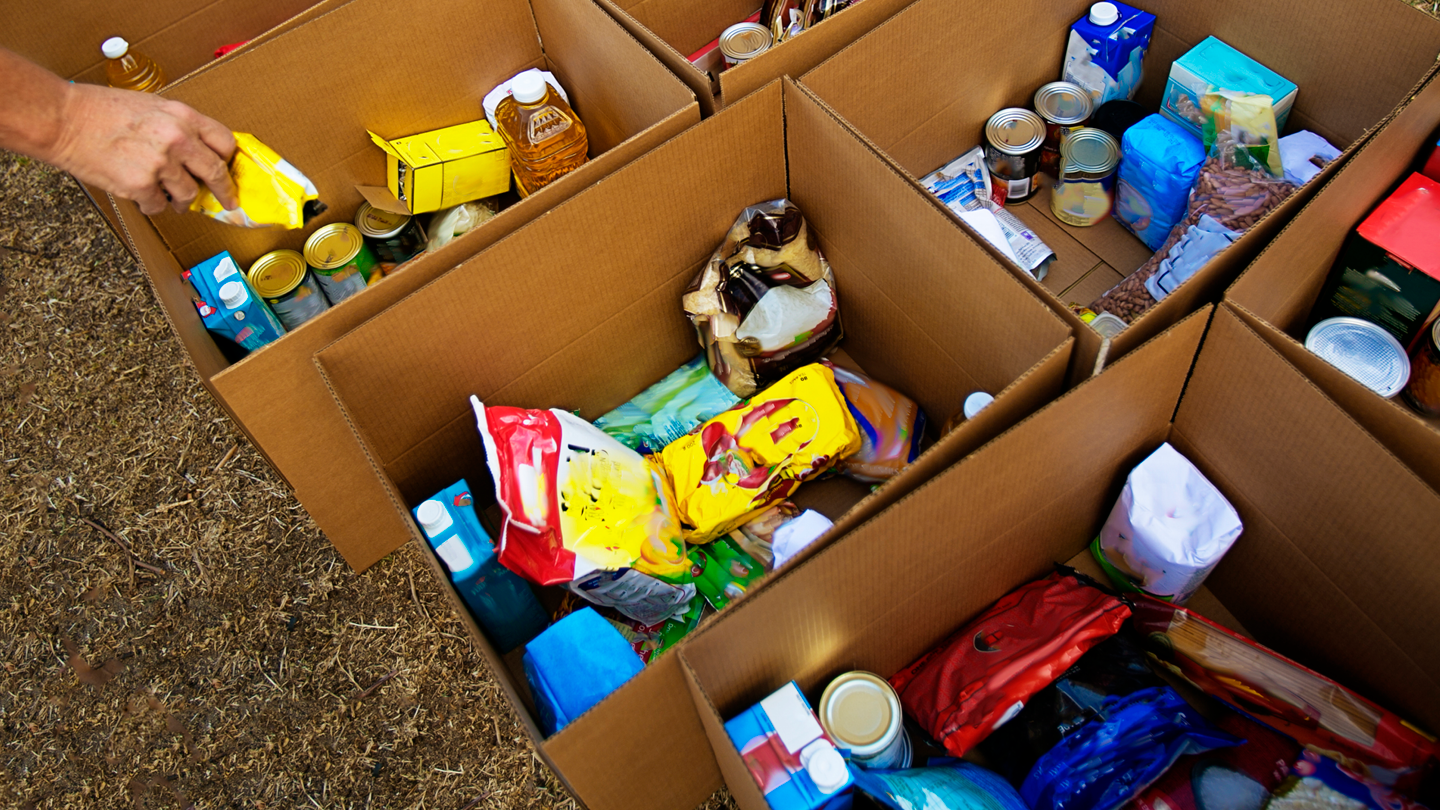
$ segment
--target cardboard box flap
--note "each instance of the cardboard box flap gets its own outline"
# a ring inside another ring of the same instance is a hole
[[[387,154],[399,161],[403,162],[407,162],[406,157],[388,140],[367,129],[366,131],[374,144],[380,148]]]
[[[371,205],[375,208],[392,213],[408,215],[409,211],[404,204],[400,202],[388,188],[377,186],[356,186],[355,190]]]
[[[1245,522],[1245,531],[1206,584],[1260,641],[1432,730],[1440,727],[1440,645],[1434,644],[1440,597],[1433,572],[1440,570],[1440,497],[1226,309],[1216,315],[1175,419],[1172,443],[1224,491]]]

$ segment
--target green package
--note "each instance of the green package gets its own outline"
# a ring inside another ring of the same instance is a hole
[[[692,563],[691,571],[697,590],[714,609],[720,610],[747,591],[751,585],[765,574],[765,569],[750,555],[744,551],[730,537],[721,537],[710,543],[692,547],[687,555]]]
[[[740,400],[711,373],[703,353],[624,404],[595,420],[594,425],[621,443],[645,455],[656,453],[700,424],[736,405]]]

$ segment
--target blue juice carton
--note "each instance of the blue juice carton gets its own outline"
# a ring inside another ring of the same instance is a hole
[[[548,615],[523,579],[499,563],[493,544],[476,516],[468,484],[462,479],[416,507],[413,513],[423,533],[448,571],[459,594],[489,639],[502,654],[536,637],[549,624]]]
[[[1071,25],[1062,72],[1062,80],[1079,85],[1088,92],[1096,109],[1105,102],[1117,99],[1132,100],[1141,81],[1143,61],[1152,37],[1156,19],[1154,15],[1119,2],[1093,3],[1088,15]]]
[[[1268,96],[1271,100],[1278,131],[1282,131],[1298,92],[1298,86],[1215,37],[1207,38],[1173,63],[1159,114],[1184,127],[1202,141],[1205,116],[1200,106],[1202,96],[1213,90],[1224,90]]]
[[[225,251],[185,271],[181,276],[191,283],[201,298],[196,305],[206,328],[231,340],[245,349],[253,351],[281,337],[285,332],[283,325],[264,302],[256,296],[229,253]]]
[[[775,810],[815,810],[842,805],[848,797],[846,793],[854,780],[844,759],[825,732],[808,702],[793,681],[726,723],[725,728],[771,808]]]

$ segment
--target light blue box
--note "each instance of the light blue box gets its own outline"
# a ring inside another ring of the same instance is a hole
[[[847,805],[854,780],[848,766],[825,732],[814,712],[795,682],[791,681],[763,700],[725,723],[725,729],[772,810],[828,810]]]
[[[1207,38],[1172,64],[1160,113],[1203,140],[1202,128],[1205,118],[1198,112],[1201,96],[1213,90],[1227,90],[1252,94],[1262,94],[1271,97],[1278,132],[1282,132],[1298,91],[1295,84],[1213,36]]]
[[[207,330],[219,333],[246,349],[252,351],[272,342],[286,333],[284,327],[269,308],[253,291],[231,255],[225,251],[191,268],[182,275],[190,281],[206,305],[198,307]]]

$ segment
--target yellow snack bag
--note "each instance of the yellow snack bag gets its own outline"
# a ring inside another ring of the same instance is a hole
[[[821,364],[810,364],[795,370],[745,403],[708,420],[695,430],[666,446],[659,457],[673,487],[677,514],[687,527],[687,542],[705,543],[742,525],[772,505],[789,497],[802,482],[826,471],[861,448],[862,438],[831,371]]]
[[[318,190],[308,178],[251,134],[234,132],[237,148],[230,164],[230,171],[235,184],[240,207],[230,211],[225,210],[208,188],[202,187],[189,209],[228,224],[250,228],[279,226],[289,229],[301,228],[308,217],[316,216],[327,208],[318,198]]]

